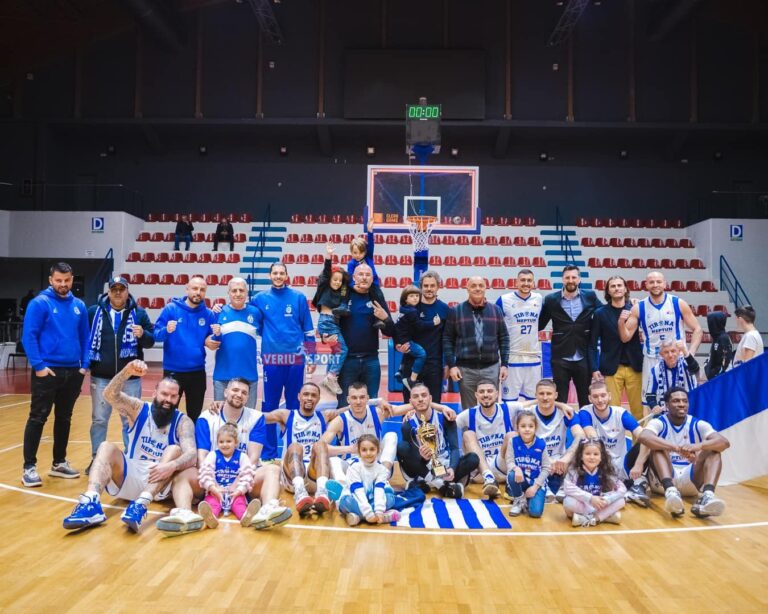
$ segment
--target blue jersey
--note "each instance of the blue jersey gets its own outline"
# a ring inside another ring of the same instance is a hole
[[[241,452],[237,451],[228,459],[224,456],[220,450],[215,450],[215,467],[214,471],[216,483],[222,487],[227,487],[232,484],[237,480],[241,466]]]
[[[177,429],[180,421],[184,416],[178,409],[174,410],[170,423],[161,428],[156,425],[152,416],[151,406],[150,402],[145,402],[138,414],[135,421],[128,431],[128,440],[127,455],[128,459],[159,462],[168,445],[178,445]]]
[[[597,469],[594,474],[586,473],[579,479],[582,483],[577,482],[578,487],[594,496],[602,496],[602,489],[600,481],[600,475]]]
[[[515,465],[521,469],[527,482],[532,484],[540,474],[542,463],[542,458],[546,448],[546,444],[544,440],[538,437],[528,446],[519,435],[512,437],[510,442],[513,448]]]
[[[221,327],[221,337],[214,336],[215,340],[221,341],[221,345],[216,352],[216,357],[213,380],[227,381],[235,377],[241,377],[252,382],[258,380],[257,363],[257,334],[256,323],[258,319],[258,310],[253,305],[247,305],[242,309],[238,310],[226,305],[218,315],[218,323]]]
[[[261,411],[249,408],[243,407],[235,424],[238,430],[238,450],[247,454],[247,446],[249,442],[266,445],[266,421]],[[201,450],[212,451],[215,447],[219,428],[226,423],[222,412],[214,413],[209,410],[204,410],[198,418],[195,424],[195,436],[197,448]]]

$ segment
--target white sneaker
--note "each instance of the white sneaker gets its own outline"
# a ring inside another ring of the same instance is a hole
[[[602,522],[606,523],[615,524],[620,524],[621,520],[621,513],[618,511],[609,517],[605,518]]]
[[[679,490],[673,486],[665,490],[665,509],[674,517],[684,514],[684,504]]]
[[[702,518],[721,515],[725,509],[725,502],[717,497],[713,491],[704,491],[698,498],[691,508],[691,512],[697,517]]]
[[[547,486],[545,497],[545,503],[548,504],[554,503],[556,499],[555,498],[555,493]]]
[[[323,380],[321,381],[321,385],[327,389],[331,392],[336,395],[342,394],[343,390],[338,383],[338,379],[331,374],[327,374]]]
[[[201,501],[198,506],[198,513],[203,519],[206,527],[213,529],[217,528],[219,522],[214,514],[212,509],[209,503],[205,501]]]
[[[279,504],[275,499],[263,505],[255,515],[251,524],[256,530],[266,529],[283,524],[291,518],[292,514],[291,510]]]
[[[53,464],[48,473],[49,476],[67,479],[76,479],[80,477],[80,472],[72,467],[68,460],[59,463]]]
[[[357,526],[361,521],[360,515],[350,512],[345,515],[346,522],[350,526]]]
[[[192,532],[200,531],[203,527],[205,522],[202,516],[189,509],[175,508],[171,510],[171,514],[159,520],[156,524],[156,528],[167,535],[179,535]]]
[[[261,502],[258,498],[253,498],[249,503],[243,516],[240,521],[241,527],[250,527],[252,523],[253,518],[261,508]]]
[[[572,527],[588,527],[595,526],[597,523],[596,519],[590,515],[585,515],[574,513],[572,519]]]
[[[514,499],[509,511],[509,515],[515,517],[520,515],[526,510],[527,504],[526,498],[524,495]]]

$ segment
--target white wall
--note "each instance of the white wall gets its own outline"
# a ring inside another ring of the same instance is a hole
[[[128,251],[133,245],[139,232],[143,229],[144,220],[122,212],[57,212],[1,211],[0,216],[0,228],[7,228],[8,241],[3,242],[3,230],[0,230],[0,256],[24,258],[59,258],[63,260],[78,258],[103,258],[111,247],[114,251],[115,264],[119,265],[124,261]],[[91,232],[92,217],[104,218],[104,232]]]
[[[720,264],[719,260],[721,255],[725,257],[756,309],[758,317],[757,325],[760,331],[768,330],[768,286],[765,282],[766,242],[768,235],[768,220],[758,219],[710,219],[687,228],[688,235],[693,241],[706,266],[710,268],[715,278],[719,282]],[[743,229],[743,238],[739,241],[731,240],[731,225],[741,225]]]

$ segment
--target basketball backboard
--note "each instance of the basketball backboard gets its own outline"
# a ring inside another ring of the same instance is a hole
[[[432,232],[436,234],[477,234],[480,230],[480,213],[478,205],[479,167],[439,166],[368,165],[366,220],[373,220],[376,232],[395,233],[409,231],[408,217],[427,216],[436,218]]]

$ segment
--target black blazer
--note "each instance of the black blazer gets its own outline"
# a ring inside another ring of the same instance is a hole
[[[595,311],[593,318],[589,354],[590,372],[599,371],[605,376],[611,376],[615,374],[619,366],[623,342],[621,341],[618,330],[618,310],[610,305],[604,305]],[[639,338],[639,326],[631,340],[626,344],[628,356],[631,368],[637,372],[642,372],[643,357],[641,344]],[[628,310],[632,308],[628,302],[623,309]],[[600,351],[598,356],[598,341],[600,341]]]
[[[587,359],[593,313],[602,303],[592,290],[579,289],[583,309],[575,321],[565,312],[560,303],[563,293],[559,290],[547,295],[544,299],[539,319],[539,330],[544,329],[551,319],[553,325],[552,340],[552,360],[561,360],[574,354],[578,350]]]

